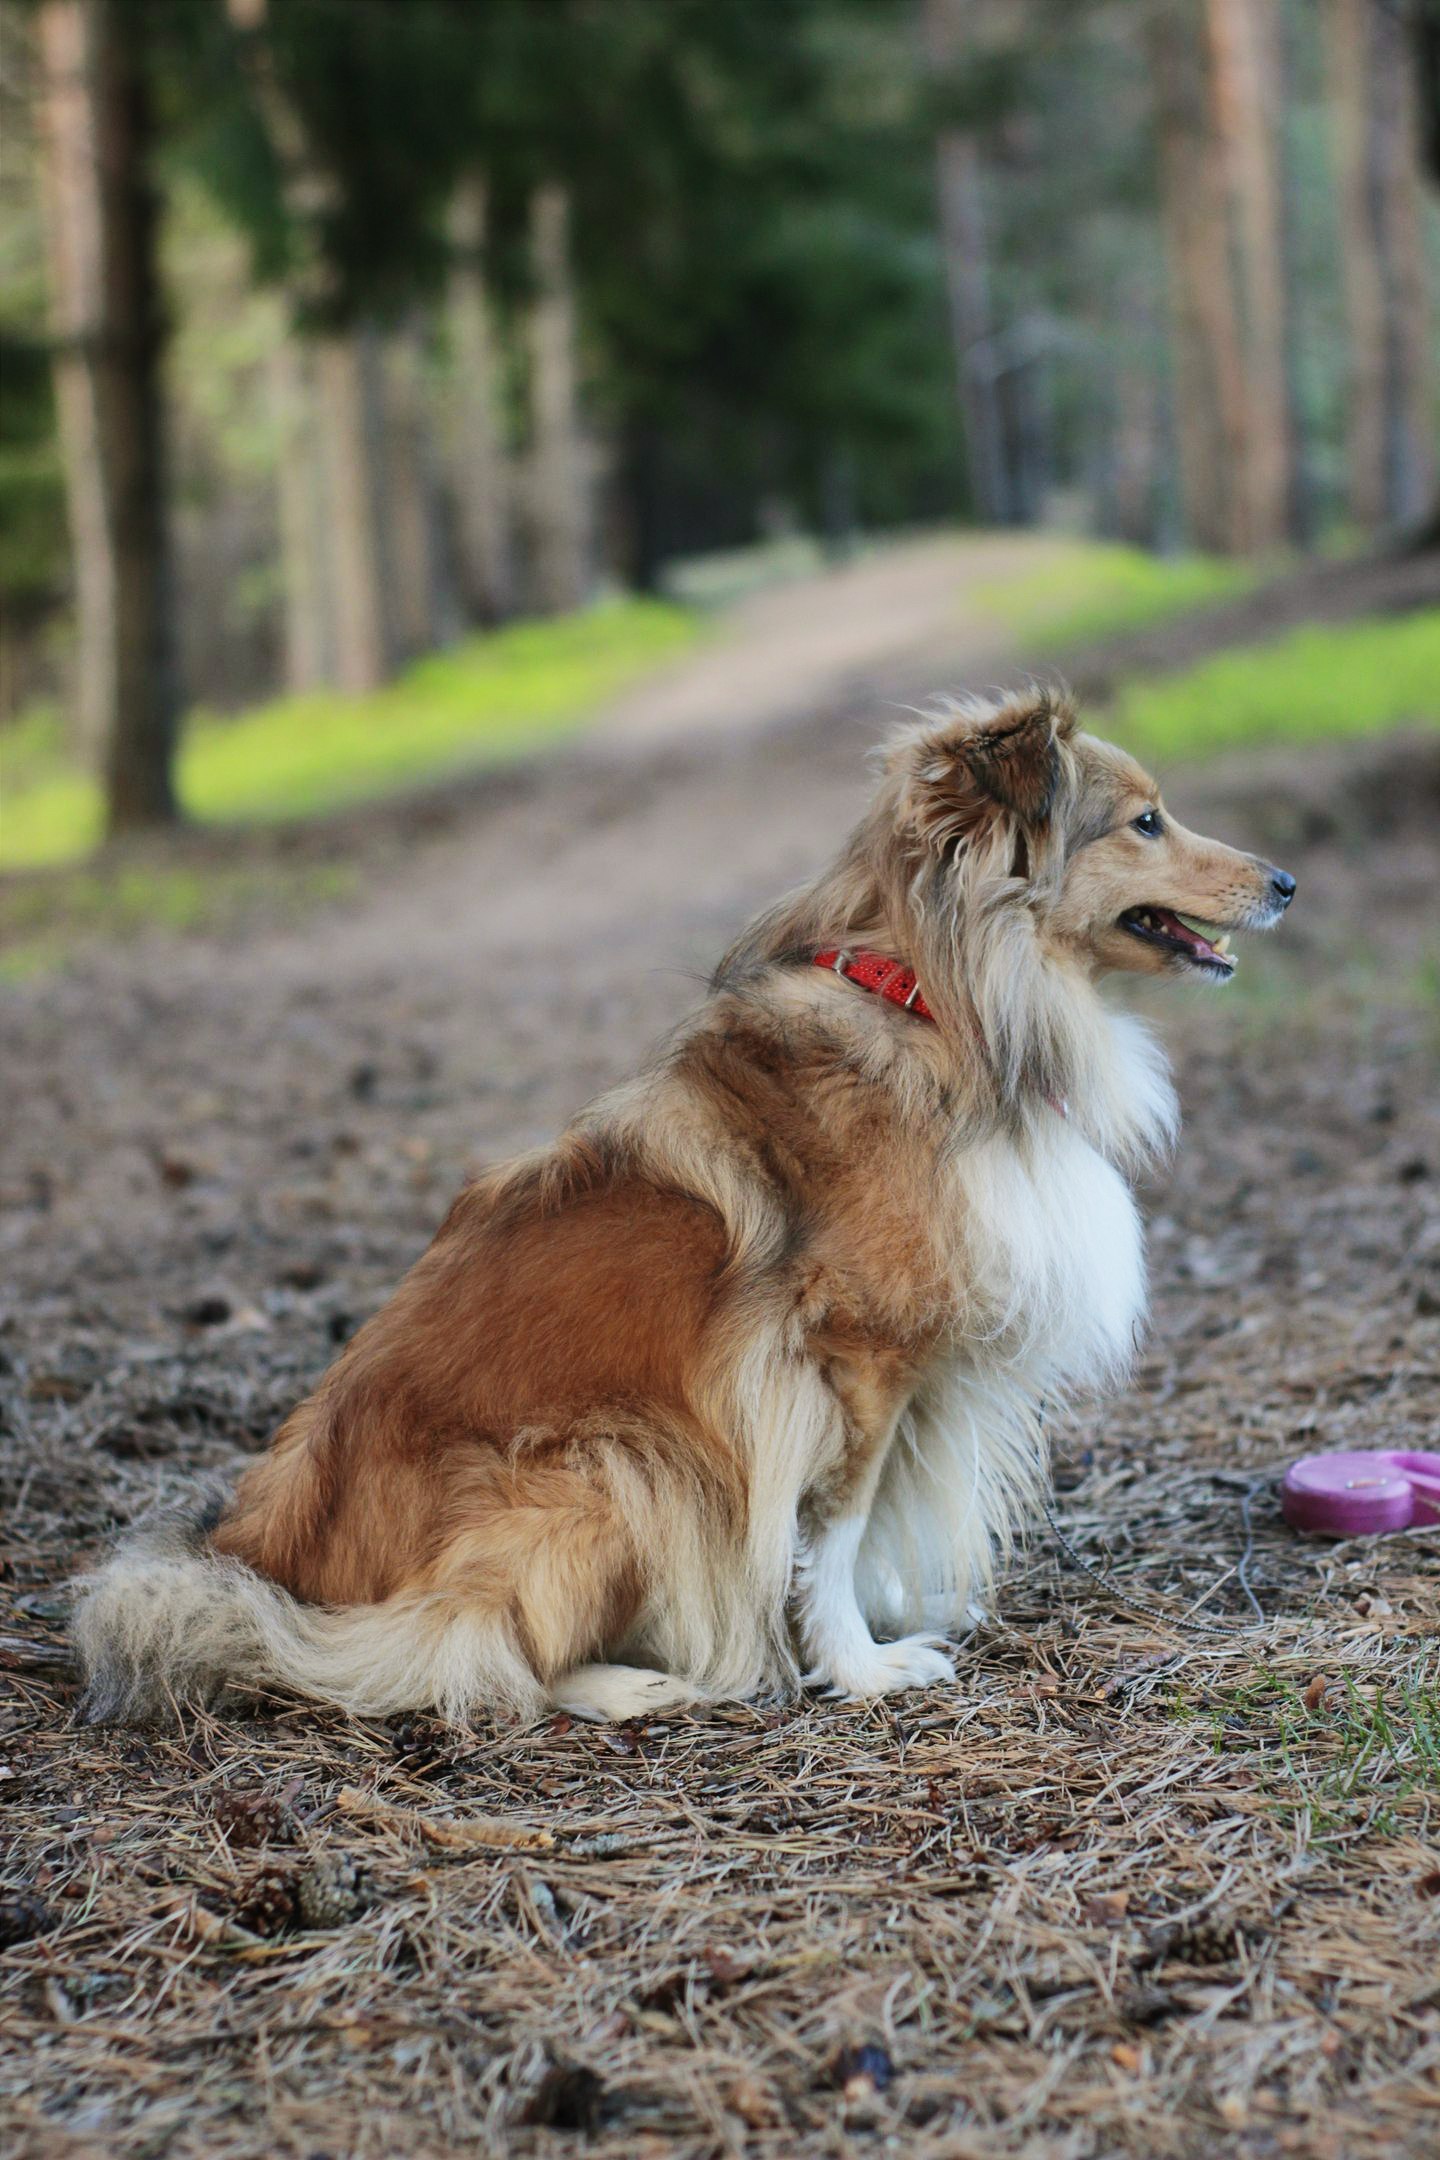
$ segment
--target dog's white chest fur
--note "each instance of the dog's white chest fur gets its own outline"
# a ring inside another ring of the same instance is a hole
[[[1020,1135],[995,1135],[957,1157],[950,1200],[955,1227],[954,1333],[901,1420],[859,1554],[857,1582],[871,1624],[888,1627],[953,1622],[988,1579],[990,1568],[1044,1485],[1044,1411],[1064,1398],[1116,1385],[1129,1367],[1145,1302],[1142,1228],[1129,1183],[1081,1126],[1047,1105]],[[1174,1104],[1163,1062],[1142,1028],[1120,1019],[1108,1029],[1086,1122],[1092,1135],[1107,1135],[1117,1155],[1134,1154],[1173,1126]]]
[[[1108,1014],[1096,1037],[1084,1113],[1069,1118],[1049,1104],[1037,1107],[1020,1136],[998,1134],[958,1159],[954,1200],[961,1238],[956,1307],[963,1316],[968,1295],[990,1324],[967,1332],[962,1319],[961,1361],[1023,1391],[1060,1395],[1113,1385],[1129,1367],[1146,1301],[1141,1221],[1127,1179],[1112,1159],[1142,1161],[1173,1134],[1177,1109],[1164,1059],[1144,1026],[1129,1016]]]
[[[1058,1112],[1046,1110],[1046,1121],[1024,1140],[997,1137],[971,1152],[963,1171],[964,1236],[959,1289],[962,1312],[968,1306],[980,1321],[979,1340],[971,1339],[976,1363],[1024,1373],[1032,1386],[1057,1392],[1095,1387],[1114,1379],[1129,1362],[1145,1298],[1141,1225],[1124,1177]]]
[[[963,1228],[957,1269],[955,1334],[902,1418],[858,1556],[856,1581],[864,1613],[873,1627],[956,1625],[973,1595],[984,1594],[992,1562],[1029,1511],[1043,1480],[1045,1404],[1113,1383],[1128,1366],[1145,1300],[1140,1220],[1126,1181],[1081,1135],[1052,1112],[1055,1127],[1021,1140],[998,1137],[966,1153],[956,1199]]]

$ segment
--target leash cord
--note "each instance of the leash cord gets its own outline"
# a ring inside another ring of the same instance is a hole
[[[1249,1571],[1254,1549],[1254,1533],[1251,1510],[1255,1491],[1263,1480],[1254,1480],[1245,1488],[1242,1504],[1242,1517],[1246,1534],[1244,1548],[1237,1566],[1237,1577],[1256,1617],[1254,1621],[1226,1620],[1204,1621],[1167,1613],[1124,1591],[1110,1570],[1097,1566],[1082,1556],[1058,1523],[1047,1499],[1041,1503],[1049,1528],[1066,1560],[1098,1585],[1121,1608],[1162,1625],[1196,1635],[1244,1635],[1267,1623],[1267,1617],[1252,1588]]]

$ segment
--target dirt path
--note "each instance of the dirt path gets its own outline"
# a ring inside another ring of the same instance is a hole
[[[1064,1436],[1062,1505],[1073,1535],[1139,1593],[1250,1617],[1234,1573],[1249,1509],[1260,1634],[1188,1642],[1120,1613],[1040,1544],[963,1660],[958,1686],[897,1707],[738,1711],[639,1734],[484,1735],[480,1745],[273,1710],[158,1737],[69,1731],[55,1587],[116,1525],[204,1468],[233,1473],[422,1246],[468,1166],[544,1136],[666,1029],[743,916],[830,848],[864,792],[863,756],[893,698],[1005,659],[977,624],[942,620],[943,568],[922,551],[889,642],[885,573],[868,584],[870,630],[818,675],[806,660],[832,609],[861,616],[852,582],[755,603],[755,644],[713,654],[615,719],[607,737],[370,849],[356,900],[250,942],[152,939],[5,994],[6,1121],[0,1137],[0,1478],[0,1679],[0,1802],[13,1802],[12,1905],[0,1904],[0,1983],[16,2045],[0,2055],[0,2126],[21,2153],[347,2154],[550,2153],[568,2127],[605,2155],[849,2153],[879,2129],[912,2154],[1206,2156],[1234,2137],[1256,2153],[1418,2155],[1440,2060],[1434,1663],[1440,1538],[1317,1549],[1288,1537],[1273,1501],[1273,1466],[1314,1445],[1426,1445],[1440,1420],[1440,1159],[1432,927],[1440,788],[1435,742],[1232,763],[1181,783],[1181,813],[1282,856],[1302,881],[1284,938],[1246,953],[1234,992],[1166,1007],[1188,1113],[1177,1170],[1151,1195],[1155,1330],[1132,1391]],[[552,1859],[436,1856],[412,1832],[349,1820],[338,1796],[356,1785],[408,1809],[504,1813],[558,1839]],[[341,1850],[366,1869],[358,1911],[335,1927],[227,1934],[258,1892]],[[221,1829],[225,1794],[285,1791],[302,1781],[258,1848]],[[864,2043],[896,2068],[845,2100],[837,2050]]]
[[[1008,658],[1007,641],[985,613],[985,587],[1013,576],[1037,575],[1065,553],[1063,544],[1039,533],[938,535],[890,545],[823,573],[757,591],[730,609],[712,642],[625,698],[600,723],[606,740],[644,747],[797,720],[823,709],[880,702],[903,681],[922,696],[959,675],[980,677],[997,658]]]
[[[942,686],[984,681],[1010,657],[1004,634],[984,612],[984,588],[1015,573],[1039,574],[1060,548],[1040,535],[935,537],[894,546],[850,564],[754,593],[727,612],[704,644],[603,711],[577,749],[523,773],[515,790],[502,778],[488,813],[483,785],[472,796],[475,814],[444,840],[406,844],[398,860],[369,850],[374,886],[325,928],[254,943],[241,961],[247,981],[335,984],[383,970],[412,984],[428,975],[441,999],[465,996],[488,955],[563,969],[570,948],[638,935],[653,966],[709,965],[715,926],[724,934],[766,893],[802,874],[851,817],[867,783],[862,751],[912,702]],[[756,773],[773,772],[780,786],[757,789]]]
[[[1051,544],[1019,537],[999,542],[926,541],[743,601],[710,646],[613,707],[578,748],[473,792],[439,830],[366,824],[359,835],[365,882],[348,903],[239,941],[156,936],[94,954],[66,978],[14,993],[15,1048],[32,1102],[31,1150],[65,1168],[54,1180],[56,1206],[124,1222],[132,1238],[156,1199],[152,1162],[188,1145],[196,1104],[210,1113],[204,1151],[232,1192],[264,1177],[281,1116],[359,1115],[351,1076],[375,1072],[364,1104],[394,1103],[387,1076],[418,1063],[446,1077],[425,1090],[421,1133],[441,1176],[457,1176],[470,1156],[538,1138],[597,1086],[619,1075],[685,1008],[724,943],[754,907],[812,869],[857,812],[868,782],[864,753],[921,687],[985,677],[1005,656],[1000,638],[965,594],[1023,564],[1042,566]],[[30,1063],[68,1076],[56,1092]]]

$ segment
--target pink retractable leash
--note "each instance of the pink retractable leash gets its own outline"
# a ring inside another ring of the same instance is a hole
[[[1299,1460],[1288,1469],[1282,1485],[1282,1508],[1288,1523],[1302,1532],[1339,1538],[1379,1534],[1440,1521],[1440,1454],[1419,1452],[1351,1451],[1316,1455]]]
[[[1291,1527],[1305,1533],[1341,1538],[1380,1534],[1440,1522],[1440,1452],[1348,1451],[1309,1456],[1291,1465],[1281,1487],[1282,1510]],[[1242,1501],[1247,1540],[1236,1571],[1256,1617],[1253,1624],[1227,1618],[1214,1621],[1167,1613],[1130,1595],[1108,1570],[1087,1561],[1065,1534],[1048,1504],[1042,1503],[1049,1526],[1066,1560],[1097,1583],[1122,1608],[1193,1635],[1244,1635],[1267,1621],[1246,1573],[1254,1543],[1249,1514],[1254,1493],[1270,1480],[1263,1472],[1249,1482]]]

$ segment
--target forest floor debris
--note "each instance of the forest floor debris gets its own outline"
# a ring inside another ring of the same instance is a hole
[[[242,948],[176,937],[8,992],[0,1548],[1,2128],[12,2153],[231,2156],[610,2155],[906,2153],[908,2160],[1209,2160],[1218,2151],[1382,2160],[1429,2150],[1440,2100],[1440,1532],[1334,1546],[1297,1540],[1281,1521],[1274,1480],[1288,1458],[1325,1447],[1432,1445],[1440,1414],[1440,1149],[1433,937],[1440,772],[1433,740],[1230,763],[1173,790],[1187,819],[1285,852],[1301,894],[1281,937],[1246,949],[1236,993],[1164,1007],[1186,1106],[1177,1166],[1148,1193],[1156,1310],[1137,1376],[1120,1403],[1059,1433],[1057,1518],[1082,1553],[1157,1610],[1215,1615],[1234,1630],[1200,1640],[1123,1609],[1062,1561],[1042,1525],[946,1687],[887,1703],[732,1706],[655,1725],[449,1732],[423,1716],[365,1724],[270,1700],[161,1733],[73,1726],[61,1585],[123,1523],[202,1472],[233,1474],[419,1249],[467,1165],[537,1138],[638,1056],[695,993],[686,972],[841,829],[874,707],[659,764],[642,786],[565,763],[502,815],[409,839],[366,869],[365,899]],[[1236,1577],[1249,1523],[1258,1625]]]

